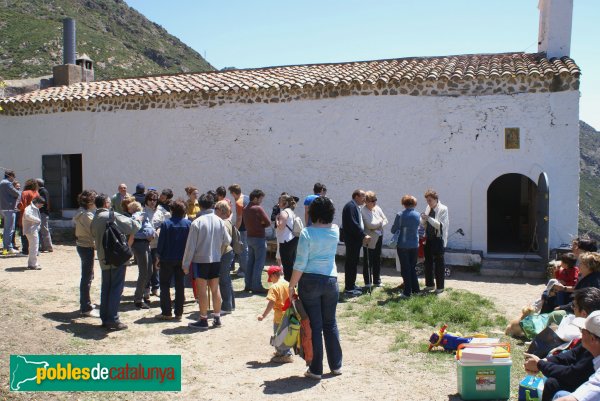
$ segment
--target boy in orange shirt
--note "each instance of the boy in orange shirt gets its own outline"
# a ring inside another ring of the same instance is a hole
[[[286,302],[289,298],[289,284],[283,277],[283,269],[279,266],[270,266],[267,272],[268,274],[268,281],[272,283],[266,298],[268,303],[263,313],[257,316],[257,320],[261,321],[274,309],[273,327],[275,333],[281,321],[284,313],[283,309]],[[293,356],[290,347],[283,345],[279,347],[276,347],[276,351],[271,361],[277,363],[289,363],[293,362]]]

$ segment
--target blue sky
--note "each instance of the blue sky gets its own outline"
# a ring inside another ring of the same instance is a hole
[[[523,51],[536,53],[539,21],[538,0],[385,0],[369,2],[354,0],[305,0],[299,1],[245,0],[212,1],[202,0],[126,0],[128,4],[196,50],[218,69],[229,67],[245,68],[284,65],[367,60],[420,56]],[[596,0],[574,0],[573,25],[571,56],[582,69],[581,86],[580,118],[600,130],[600,1]]]

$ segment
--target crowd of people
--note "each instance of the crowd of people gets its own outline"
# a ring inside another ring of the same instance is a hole
[[[525,353],[524,369],[532,374],[542,373],[546,378],[542,395],[542,401],[559,400],[563,401],[600,399],[600,255],[596,241],[587,235],[575,239],[572,243],[571,251],[560,256],[554,270],[553,275],[540,299],[535,301],[533,307],[527,308],[527,313],[540,312],[525,317],[525,319],[534,319],[545,322],[545,326],[539,327],[535,332],[541,336],[547,336],[546,330],[553,330],[557,343],[563,343],[556,349],[549,351],[542,347],[540,351],[535,347],[531,348],[531,353]],[[506,332],[515,335],[528,335],[523,331],[516,332],[509,330],[510,324]],[[545,343],[536,335],[533,339],[534,345]],[[523,320],[519,319],[520,327],[524,327]],[[545,355],[538,355],[541,351]]]
[[[2,254],[7,255],[21,254],[30,256],[28,260],[28,269],[37,270],[41,269],[41,265],[37,261],[38,252],[53,252],[53,247],[49,227],[50,196],[45,186],[44,180],[40,178],[31,178],[26,180],[22,188],[20,183],[16,178],[15,172],[11,170],[5,170],[4,177],[0,182],[0,213],[3,221],[2,244]],[[21,246],[20,252],[16,242],[17,230],[20,234]],[[31,248],[35,251],[30,252]]]
[[[312,194],[304,199],[304,220],[295,214],[299,198],[283,191],[269,218],[262,205],[266,193],[257,188],[245,196],[237,183],[227,188],[234,202],[228,200],[225,186],[202,193],[192,185],[184,189],[188,199],[174,199],[172,189],[155,190],[138,183],[133,194],[127,193],[127,184],[121,183],[113,197],[86,189],[78,196],[79,208],[74,218],[77,252],[81,260],[80,312],[83,317],[99,317],[107,330],[125,330],[128,326],[119,320],[119,307],[124,287],[126,263],[115,265],[107,262],[102,241],[108,224],[114,224],[126,238],[139,268],[133,302],[138,309],[150,309],[150,295],[160,296],[160,313],[155,318],[166,321],[182,320],[185,282],[189,277],[199,309],[199,319],[188,326],[195,330],[209,330],[209,316],[215,329],[222,326],[221,317],[235,311],[235,298],[231,276],[237,262],[239,268],[233,273],[244,278],[244,292],[266,294],[267,306],[257,320],[262,320],[273,310],[275,332],[287,305],[299,298],[310,320],[314,357],[305,373],[306,378],[320,379],[323,372],[323,345],[326,352],[330,371],[334,376],[342,373],[342,352],[336,318],[336,309],[340,293],[335,258],[340,239],[346,245],[344,296],[360,296],[366,287],[381,286],[381,255],[384,228],[389,222],[373,191],[355,190],[350,201],[343,206],[341,227],[333,224],[336,208],[328,197],[326,185],[315,183]],[[541,372],[548,378],[542,400],[585,400],[600,396],[600,257],[595,240],[582,236],[573,242],[571,253],[564,255],[538,306],[548,317],[548,325],[573,324],[581,329],[580,340],[572,342],[569,350],[555,356],[540,357],[526,353],[525,369],[533,373]],[[416,212],[417,197],[404,195],[400,201],[404,209],[396,214],[391,229],[400,264],[404,285],[399,297],[405,299],[425,291],[444,292],[444,251],[447,243],[449,222],[448,208],[440,202],[436,191],[427,190],[424,195],[427,205],[423,213]],[[48,228],[49,196],[42,179],[28,179],[21,189],[13,171],[7,170],[0,184],[0,208],[3,219],[3,254],[19,254],[15,239],[16,228],[21,230],[21,253],[28,254],[28,269],[40,269],[37,252],[52,251],[52,242]],[[267,230],[273,222],[277,245],[277,264],[268,268],[269,289],[262,285],[262,275],[266,261]],[[91,301],[90,290],[94,275],[94,256],[96,252],[102,275],[99,313]],[[420,290],[416,270],[420,236],[425,238],[425,287]],[[277,347],[272,361],[286,364],[293,360],[289,347]],[[364,256],[363,269],[364,288],[355,285],[361,248]],[[209,296],[212,301],[212,316],[209,315]]]
[[[139,183],[131,195],[125,183],[121,183],[113,197],[85,189],[78,197],[79,208],[74,217],[76,248],[81,261],[80,296],[80,314],[84,317],[99,317],[107,330],[125,330],[128,326],[119,319],[119,306],[124,287],[126,263],[115,265],[108,263],[102,241],[108,224],[114,224],[126,238],[139,271],[133,301],[137,309],[150,309],[150,296],[159,296],[161,312],[155,318],[166,321],[182,319],[185,282],[189,278],[199,309],[199,319],[189,324],[190,328],[203,331],[209,328],[209,296],[212,301],[212,328],[222,327],[221,317],[235,311],[235,299],[231,275],[237,263],[236,275],[244,278],[244,291],[254,294],[267,294],[267,307],[259,320],[275,309],[274,325],[278,325],[286,301],[299,297],[310,319],[313,334],[314,358],[305,375],[318,380],[323,374],[323,344],[332,374],[341,374],[342,354],[336,320],[336,309],[339,296],[335,258],[340,238],[346,244],[345,278],[345,297],[360,296],[365,288],[356,285],[360,249],[364,249],[364,287],[381,286],[381,253],[384,229],[388,221],[373,191],[355,190],[342,212],[342,229],[334,224],[335,206],[329,198],[325,184],[315,183],[312,193],[303,200],[304,216],[296,216],[296,207],[300,199],[285,192],[281,194],[269,218],[262,205],[266,193],[257,188],[245,196],[238,184],[201,193],[195,186],[185,187],[186,199],[175,199],[172,189],[155,190]],[[426,290],[443,291],[443,253],[447,236],[448,217],[447,208],[439,202],[437,194],[430,190],[425,195],[428,206],[424,214],[415,213],[416,197],[407,195],[401,200],[406,210],[396,216],[392,232],[399,234],[397,249],[406,285],[402,298],[419,293],[418,281],[414,284],[418,227],[422,227],[431,245],[425,254]],[[22,252],[29,254],[28,268],[40,269],[35,250],[52,251],[52,244],[47,226],[49,197],[42,180],[27,180],[22,192],[13,171],[7,170],[0,184],[0,202],[4,224],[3,247],[5,254],[16,254],[15,227],[22,227]],[[271,266],[267,275],[272,284],[268,290],[261,284],[267,250],[267,230],[272,223],[277,243],[276,266]],[[94,257],[96,253],[102,276],[99,312],[91,300],[90,290],[94,276]],[[277,349],[273,360],[282,363],[292,361],[290,349]],[[233,201],[227,198],[227,189]]]

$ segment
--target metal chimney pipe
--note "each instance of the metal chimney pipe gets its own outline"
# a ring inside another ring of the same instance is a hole
[[[75,20],[71,18],[65,18],[63,21],[63,64],[76,64],[76,29]]]

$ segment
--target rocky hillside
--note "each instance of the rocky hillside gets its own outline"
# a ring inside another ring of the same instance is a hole
[[[170,34],[159,25],[152,22],[121,0],[0,0],[0,79],[9,80],[43,76],[52,74],[52,66],[62,64],[62,18],[69,17],[76,19],[77,41],[77,51],[80,55],[86,52],[95,62],[96,79],[101,80],[115,78],[168,73],[210,71],[215,69],[195,51]]]
[[[580,120],[580,164],[581,168],[580,177],[580,197],[579,220],[579,233],[584,234],[588,233],[600,241],[600,133],[584,122]]]

